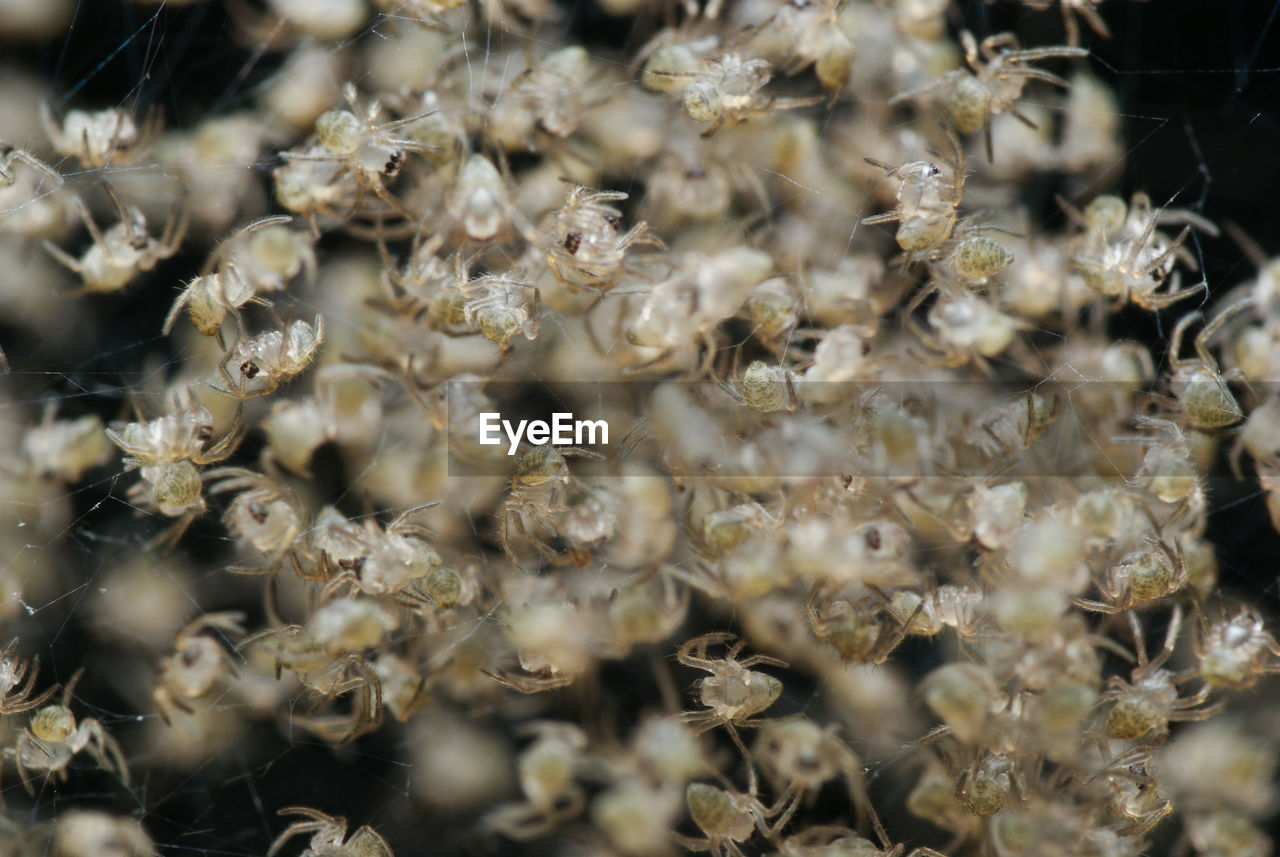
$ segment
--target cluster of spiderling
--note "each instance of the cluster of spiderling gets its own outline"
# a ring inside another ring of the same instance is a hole
[[[57,294],[67,320],[106,304],[150,318],[178,356],[107,413],[23,413],[0,460],[0,507],[21,512],[22,534],[0,532],[2,557],[44,543],[33,564],[0,564],[0,640],[0,761],[32,795],[89,775],[131,783],[272,756],[300,738],[340,747],[391,732],[406,755],[410,798],[436,815],[347,823],[344,806],[284,806],[257,853],[383,857],[447,819],[484,840],[545,841],[622,857],[776,853],[792,857],[1133,857],[1175,837],[1201,857],[1264,857],[1277,758],[1274,733],[1254,734],[1238,712],[1276,709],[1247,693],[1280,667],[1280,646],[1255,605],[1228,603],[1218,590],[1206,471],[1232,430],[1237,475],[1246,452],[1280,531],[1280,401],[1265,385],[1280,369],[1280,265],[1239,232],[1258,274],[1207,311],[1178,315],[1162,351],[1105,335],[1107,314],[1205,303],[1188,237],[1218,230],[1194,211],[1158,206],[1142,191],[1060,201],[1059,227],[1038,229],[1017,196],[1022,184],[1051,173],[1097,187],[1124,158],[1115,97],[1094,75],[1077,19],[1108,35],[1094,0],[1060,0],[1069,46],[1024,46],[1013,33],[947,35],[947,1],[599,2],[638,34],[627,54],[566,42],[565,6],[540,0],[378,0],[228,2],[237,37],[282,59],[241,108],[166,131],[158,111],[41,107],[26,119],[36,136],[0,148],[0,252],[17,320],[74,350],[30,293]],[[82,583],[54,570],[76,495],[105,484],[131,516],[80,607],[89,634],[131,666],[54,661],[20,610]],[[36,802],[32,832],[0,815],[0,853],[154,855],[144,824],[94,808]],[[496,391],[533,383],[612,425],[614,437],[571,444],[482,443],[485,418],[515,403]],[[145,715],[127,735],[83,707],[104,686]],[[623,703],[613,662],[626,662],[647,701]],[[12,347],[0,366],[20,384],[33,358]],[[252,724],[275,737],[225,751]]]

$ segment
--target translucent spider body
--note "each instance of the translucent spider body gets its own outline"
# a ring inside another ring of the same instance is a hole
[[[717,50],[721,41],[719,36],[713,34],[698,38],[687,28],[665,28],[639,50],[639,58],[644,62],[639,82],[647,90],[666,93],[678,93],[689,79],[701,68],[705,57]]]
[[[1068,245],[1073,264],[1089,287],[1120,305],[1131,302],[1155,312],[1200,292],[1205,284],[1183,289],[1173,267],[1180,260],[1194,269],[1196,260],[1181,248],[1193,226],[1210,234],[1217,234],[1216,227],[1193,213],[1182,211],[1155,211],[1145,193],[1135,193],[1128,205],[1115,196],[1097,197],[1081,214],[1069,205],[1063,205],[1070,216],[1085,227],[1085,231]],[[1174,240],[1155,229],[1162,222],[1183,222],[1188,224]],[[1164,292],[1159,290],[1167,281],[1170,285]]]
[[[1222,429],[1238,423],[1243,417],[1243,410],[1226,383],[1228,376],[1220,372],[1217,362],[1208,346],[1210,339],[1234,315],[1253,304],[1250,298],[1227,307],[1205,326],[1195,339],[1196,358],[1188,359],[1178,357],[1186,328],[1201,317],[1196,313],[1184,315],[1178,322],[1170,338],[1169,363],[1173,373],[1170,381],[1171,391],[1178,404],[1182,422],[1189,428],[1200,430]],[[1236,369],[1227,374],[1235,377],[1240,374]]]
[[[756,726],[760,722],[751,718],[771,707],[781,694],[784,685],[777,678],[749,668],[760,665],[785,667],[786,663],[761,654],[737,660],[747,641],[738,640],[731,645],[723,658],[707,658],[707,647],[732,642],[735,636],[727,633],[710,633],[686,641],[677,652],[677,661],[683,665],[703,670],[711,674],[697,681],[697,693],[704,710],[683,713],[680,719],[693,725],[697,733],[723,726],[748,763],[751,791],[755,791],[756,774],[748,752],[738,732],[740,726]]]
[[[324,590],[326,597],[348,587],[375,596],[392,596],[402,605],[421,608],[429,603],[445,610],[456,606],[462,596],[462,583],[456,571],[443,567],[440,556],[426,539],[427,530],[409,521],[410,516],[433,504],[408,508],[383,529],[372,515],[365,518],[362,526],[349,521],[333,507],[325,507],[317,517],[310,534],[311,547],[322,552],[326,560],[336,565],[339,573],[329,580]]]
[[[274,840],[267,853],[268,857],[274,857],[289,840],[297,836],[310,834],[311,838],[306,849],[298,857],[393,857],[390,847],[382,836],[369,826],[361,826],[348,839],[346,818],[333,817],[314,809],[298,806],[281,808],[277,813],[282,816],[297,816],[308,820],[293,822]]]
[[[192,622],[178,632],[174,639],[174,652],[161,661],[160,672],[152,698],[162,719],[169,725],[174,708],[191,713],[189,701],[199,699],[210,693],[218,681],[228,675],[236,667],[227,650],[205,631],[212,630],[226,633],[243,634],[243,614],[232,612],[206,614]]]
[[[1245,689],[1253,686],[1262,676],[1280,671],[1280,644],[1266,629],[1262,618],[1256,610],[1244,605],[1236,616],[1229,619],[1224,617],[1212,624],[1205,624],[1202,619],[1195,638],[1195,650],[1199,662],[1198,674],[1208,686],[1235,689]]]
[[[310,279],[315,279],[316,262],[311,239],[284,226],[292,219],[286,216],[272,216],[255,221],[238,230],[221,244],[207,263],[203,274],[190,282],[174,302],[164,322],[162,333],[168,334],[181,310],[185,307],[196,329],[204,335],[219,335],[228,312],[239,317],[239,309],[249,303],[267,304],[260,294],[282,291],[290,280],[305,268]]]
[[[681,107],[687,116],[697,122],[711,124],[700,134],[704,138],[710,137],[725,123],[733,127],[778,110],[797,109],[822,102],[821,97],[801,98],[779,98],[763,91],[773,76],[773,67],[767,60],[750,58],[729,48],[712,57],[702,57],[697,65],[677,71],[661,71],[645,67],[649,75],[669,75],[677,81],[686,81],[681,94]]]
[[[206,480],[217,480],[208,491],[210,495],[234,491],[239,491],[224,513],[223,521],[234,536],[247,542],[268,557],[269,566],[265,571],[273,571],[282,559],[293,547],[302,529],[301,513],[295,495],[273,479],[243,468],[220,468],[204,473]],[[232,571],[246,572],[251,570],[233,566]]]
[[[660,229],[673,229],[690,221],[702,223],[713,222],[728,214],[736,196],[748,195],[760,204],[762,210],[769,210],[769,197],[763,182],[755,170],[748,164],[722,157],[717,157],[699,149],[682,152],[673,146],[661,155],[645,180],[645,196],[642,209],[648,221]]]
[[[975,664],[962,662],[943,665],[926,676],[920,688],[927,707],[941,719],[950,733],[966,744],[979,743],[992,727],[993,713],[1002,702],[1002,697],[989,670]]]
[[[827,782],[842,775],[860,816],[868,809],[861,760],[836,734],[839,727],[833,723],[822,729],[805,715],[770,720],[761,725],[753,750],[766,776],[783,795],[814,794]]]
[[[50,241],[44,241],[44,248],[58,261],[80,276],[86,292],[107,293],[120,290],[143,272],[149,271],[161,261],[174,255],[178,250],[187,228],[189,208],[185,198],[177,202],[158,240],[149,234],[146,219],[141,210],[124,202],[110,185],[104,184],[120,216],[120,221],[103,232],[98,227],[87,207],[79,197],[74,197],[74,205],[94,241],[79,258],[72,256]]]
[[[63,812],[54,820],[46,854],[52,857],[155,857],[156,849],[137,819],[129,817],[116,817],[100,811],[74,809]]]
[[[1127,554],[1108,568],[1106,581],[1098,584],[1105,601],[1075,599],[1075,603],[1084,609],[1107,613],[1119,613],[1146,605],[1155,600],[1177,593],[1187,584],[1187,573],[1180,549],[1176,543],[1172,546],[1159,539],[1147,538],[1143,547]]]
[[[100,418],[92,413],[76,419],[56,420],[56,403],[51,403],[46,409],[40,424],[28,430],[22,438],[22,450],[30,462],[32,474],[42,478],[52,478],[68,483],[79,482],[85,471],[106,463],[111,458],[111,449]]]
[[[467,280],[465,271],[459,271],[457,285],[464,298],[463,314],[466,325],[502,348],[504,355],[511,351],[510,340],[518,334],[523,334],[530,342],[538,337],[542,316],[541,292],[527,281],[519,278],[517,271],[499,275],[491,274]]]
[[[580,492],[569,505],[563,517],[561,530],[570,560],[576,567],[585,567],[594,555],[619,534],[619,516],[625,502],[620,496],[611,491],[591,489]]]
[[[1254,267],[1256,272],[1254,279],[1233,290],[1230,295],[1241,294],[1251,296],[1256,316],[1260,319],[1273,318],[1280,309],[1280,256],[1269,256],[1260,244],[1237,224],[1232,221],[1223,225],[1225,230],[1240,247],[1245,256]]]
[[[743,246],[720,251],[712,256],[690,253],[678,260],[674,275],[652,288],[627,327],[626,337],[634,345],[658,350],[655,356],[630,367],[628,371],[637,371],[674,359],[683,369],[702,375],[710,373],[718,348],[714,333],[721,322],[735,314],[753,290],[773,272],[773,260],[766,252]]]
[[[1134,614],[1128,614],[1133,631],[1138,663],[1131,676],[1131,683],[1112,675],[1102,698],[1115,701],[1105,718],[1105,730],[1108,736],[1120,740],[1137,740],[1152,733],[1161,736],[1167,733],[1169,722],[1205,720],[1222,709],[1221,703],[1205,706],[1211,687],[1207,684],[1191,697],[1180,697],[1177,684],[1186,679],[1162,668],[1173,652],[1182,617],[1181,609],[1174,608],[1162,650],[1153,658],[1148,658],[1140,626]]]
[[[486,123],[486,135],[498,145],[508,150],[538,149],[538,137],[557,139],[569,138],[578,128],[583,115],[596,99],[591,98],[592,74],[590,55],[581,45],[575,45],[554,50],[514,78],[494,102]]]
[[[866,598],[855,602],[840,599],[821,603],[822,586],[814,588],[805,605],[806,616],[815,636],[834,647],[844,662],[871,663],[882,664],[904,639],[912,623],[924,608],[924,602],[919,603],[905,620],[901,619],[885,605]]]
[[[165,517],[175,519],[172,525],[153,538],[149,546],[174,545],[191,523],[206,511],[207,507],[203,493],[203,483],[199,468],[186,459],[158,465],[145,465],[139,468],[140,481],[131,487],[127,494],[127,501],[141,509],[155,512]]]
[[[1153,434],[1116,437],[1114,441],[1127,444],[1140,444],[1148,447],[1135,476],[1157,500],[1177,506],[1162,524],[1159,529],[1166,530],[1176,522],[1188,519],[1193,522],[1199,520],[1207,504],[1203,481],[1190,438],[1177,423],[1171,420],[1138,414],[1133,420],[1140,428],[1153,430]]]
[[[508,241],[517,233],[532,241],[539,240],[536,231],[513,201],[512,189],[507,176],[484,154],[474,153],[461,160],[452,181],[445,191],[443,220],[435,226],[435,234],[428,242],[421,243],[421,233],[414,241],[422,249],[414,257],[425,259],[435,255],[448,240],[464,246],[468,243],[485,244]]]
[[[714,560],[720,560],[735,552],[755,536],[775,530],[779,524],[779,520],[758,502],[740,503],[727,508],[717,508],[702,515],[696,520],[690,520],[690,511],[694,509],[695,498],[691,495],[689,507],[686,511],[686,520],[694,552],[702,557]]]
[[[989,405],[975,415],[964,414],[962,436],[965,443],[975,446],[986,454],[994,457],[1011,455],[1030,448],[1044,435],[1059,413],[1059,403],[1056,399],[1048,400],[1038,392],[1029,391],[1013,400]]]
[[[1195,814],[1187,819],[1188,837],[1197,854],[1207,857],[1264,857],[1273,851],[1272,839],[1247,816],[1231,810],[1216,809]]]
[[[982,629],[984,617],[984,597],[981,591],[973,587],[945,584],[930,589],[924,596],[910,590],[900,590],[887,600],[887,607],[905,627],[908,635],[932,636],[947,628],[953,629],[961,639],[973,636]]]
[[[313,233],[320,234],[318,218],[322,216],[343,223],[357,216],[368,218],[378,213],[365,204],[361,186],[353,172],[344,168],[341,162],[332,159],[332,153],[322,145],[314,145],[281,154],[284,163],[272,172],[276,200],[287,210],[306,217],[311,221]]]
[[[396,619],[371,598],[338,598],[323,605],[310,616],[304,626],[290,625],[269,629],[247,637],[236,646],[238,650],[271,640],[277,680],[284,669],[290,670],[323,703],[348,694],[353,694],[350,711],[346,714],[326,716],[293,715],[293,722],[325,740],[341,745],[381,726],[383,704],[381,682],[362,654],[381,645],[387,633],[397,627]]]
[[[234,452],[244,435],[238,417],[221,437],[215,438],[212,414],[192,395],[190,388],[183,387],[171,393],[169,414],[144,422],[134,422],[106,429],[106,434],[125,454],[124,463],[127,470],[143,467],[163,465],[180,461],[188,461],[200,467],[226,459]]]
[[[647,224],[642,221],[621,233],[621,211],[607,203],[626,200],[629,194],[613,191],[600,191],[576,185],[570,192],[563,206],[551,215],[552,223],[546,247],[546,261],[556,278],[570,288],[602,293],[613,287],[623,274],[626,250],[636,243],[647,243],[662,247],[661,241],[649,234]]]
[[[708,851],[714,857],[724,857],[725,852],[732,857],[746,857],[740,845],[750,840],[757,831],[767,838],[776,841],[776,833],[789,821],[797,800],[788,796],[773,807],[765,807],[752,791],[746,794],[696,782],[686,787],[686,801],[690,817],[703,833],[702,839],[676,835],[676,841],[691,852]],[[768,821],[776,816],[780,816],[772,826]]]
[[[602,654],[589,627],[582,620],[583,616],[578,606],[553,596],[521,604],[506,612],[504,618],[504,632],[514,650],[520,667],[519,672],[481,667],[480,671],[505,687],[523,694],[535,694],[570,685],[591,668]]]
[[[787,286],[785,278],[775,277],[758,284],[744,305],[744,314],[751,323],[753,336],[778,357],[784,359],[791,350],[791,343],[796,336],[801,305],[795,293]],[[836,335],[837,343],[829,347],[827,351],[843,346],[842,335]],[[820,376],[824,371],[820,369],[813,374]],[[847,328],[843,333],[853,332]]]
[[[734,52],[727,53],[707,61],[686,87],[680,98],[681,106],[687,116],[695,122],[710,123],[700,137],[709,138],[726,122],[732,127],[770,114],[777,110],[793,110],[822,103],[822,98],[816,96],[807,98],[779,98],[771,93],[765,97],[764,88],[773,77],[773,66],[764,60],[747,58]]]
[[[567,509],[565,503],[572,478],[565,457],[603,458],[597,453],[573,447],[556,447],[548,444],[534,447],[517,454],[516,469],[511,479],[508,495],[499,508],[499,541],[505,553],[518,565],[518,560],[511,546],[512,535],[521,535],[545,558],[557,563],[561,559],[546,541],[560,535],[560,518]]]
[[[956,795],[961,804],[980,817],[992,816],[1004,808],[1017,788],[1017,775],[1012,761],[1008,755],[983,752],[963,770],[957,780]]]
[[[966,175],[963,151],[955,134],[948,132],[950,151],[942,160],[951,174],[947,178],[939,166],[929,161],[913,161],[894,167],[880,161],[866,159],[868,163],[885,170],[885,176],[898,182],[896,193],[897,207],[890,212],[865,218],[861,222],[868,225],[895,221],[899,224],[895,238],[899,247],[908,254],[908,264],[915,255],[932,249],[949,238],[956,224],[958,207],[961,203]]]
[[[397,626],[395,618],[371,598],[339,598],[328,602],[315,610],[308,619],[305,626],[291,625],[264,631],[246,638],[236,647],[240,649],[273,637],[278,644],[275,648],[278,669],[288,669],[299,674],[304,684],[320,693],[334,693],[331,674],[321,674],[326,668],[344,659],[348,653],[370,650],[382,644],[386,633]]]
[[[980,130],[984,132],[988,161],[993,160],[991,125],[992,118],[1006,111],[1030,127],[1037,128],[1036,124],[1013,105],[1029,80],[1038,80],[1066,89],[1069,81],[1029,64],[1045,59],[1088,56],[1085,48],[1063,46],[1019,50],[1016,37],[1011,32],[993,35],[978,43],[969,31],[961,31],[961,41],[969,69],[955,69],[928,86],[895,95],[889,102],[893,104],[943,88],[948,89],[947,104],[953,126],[962,134],[971,134]]]
[[[951,237],[930,250],[926,257],[933,265],[934,275],[971,288],[983,285],[1014,262],[1014,254],[993,238],[975,233],[997,230],[996,228],[975,223],[967,218],[957,226]]]
[[[383,701],[386,708],[399,722],[406,722],[432,701],[426,678],[415,664],[389,652],[384,651],[378,655],[373,665],[383,689]]]
[[[75,687],[83,673],[82,668],[72,678],[64,689],[60,703],[42,707],[33,715],[28,726],[20,732],[13,747],[4,749],[5,755],[13,759],[25,789],[31,794],[35,793],[30,774],[43,771],[47,777],[57,772],[65,781],[69,764],[77,754],[87,751],[103,770],[116,772],[127,787],[129,781],[127,767],[120,747],[95,718],[86,718],[78,723],[69,707]]]
[[[823,88],[831,92],[827,105],[833,105],[850,78],[853,44],[839,25],[839,11],[841,4],[838,0],[788,0],[757,32],[757,39],[761,34],[779,43],[784,57],[781,69],[784,74],[794,75],[812,66],[816,77]]]
[[[591,801],[590,820],[618,854],[639,857],[668,853],[672,831],[678,820],[682,808],[679,789],[651,783],[639,775],[623,774],[618,781]]]
[[[33,698],[32,694],[39,671],[39,657],[35,657],[28,663],[17,654],[18,639],[14,637],[0,654],[0,716],[20,713],[40,707],[56,692],[56,687],[51,687]],[[27,679],[23,686],[23,677]]]
[[[355,86],[349,82],[343,89],[344,97],[350,109],[335,109],[327,111],[317,118],[315,127],[316,139],[323,151],[314,147],[306,150],[283,153],[282,157],[290,161],[327,161],[340,165],[338,174],[347,173],[353,176],[360,187],[370,189],[395,212],[409,219],[414,218],[387,190],[384,180],[396,177],[409,153],[430,151],[432,147],[413,139],[396,135],[397,131],[422,119],[424,115],[415,115],[381,124],[376,123],[383,106],[375,100],[366,111],[361,111]]]
[[[1000,355],[1012,345],[1016,336],[1026,325],[1023,320],[1004,312],[994,302],[968,292],[960,294],[942,294],[926,313],[928,328],[924,327],[911,315],[906,316],[906,325],[929,351],[917,354],[919,360],[929,366],[956,367],[972,363],[985,369],[987,361]],[[908,306],[912,312],[929,289],[922,289]]]
[[[243,169],[244,164],[257,164],[264,154],[264,145],[269,133],[266,119],[249,110],[207,116],[192,128],[174,131],[164,137],[158,155],[165,167],[177,172],[193,201],[192,216],[197,233],[205,237],[225,233],[239,222],[245,212],[258,210],[265,197],[257,169]],[[325,98],[327,103],[329,88],[325,86]]]
[[[717,385],[734,400],[763,413],[783,411],[795,411],[799,404],[794,373],[785,366],[769,364],[756,359],[747,368],[739,381],[735,384],[716,378]]]
[[[826,825],[816,825],[787,838],[782,844],[781,853],[785,857],[902,857],[905,851],[905,844],[892,845],[878,820],[872,817],[881,843],[881,847],[850,829]],[[940,852],[926,847],[919,847],[912,850],[906,857],[947,857]]]
[[[141,507],[154,510],[167,517],[178,519],[171,527],[156,537],[155,544],[176,542],[191,522],[206,510],[200,467],[223,460],[233,454],[243,436],[239,412],[222,438],[214,438],[211,414],[191,394],[189,388],[182,388],[172,394],[170,413],[150,421],[125,424],[118,432],[110,427],[105,433],[125,454],[124,462],[126,471],[138,469],[141,481],[130,488],[128,498]]]
[[[487,816],[485,823],[509,838],[521,841],[534,839],[548,834],[562,822],[578,815],[585,806],[585,794],[575,780],[586,764],[587,736],[578,728],[568,723],[542,721],[529,724],[528,729],[535,737],[534,742],[518,755],[516,764],[518,777],[524,797],[523,802],[501,806]]]
[[[60,123],[48,104],[41,104],[40,121],[54,149],[61,155],[75,158],[88,168],[106,167],[113,162],[126,163],[138,157],[159,129],[159,113],[152,113],[141,129],[128,112],[118,108],[99,111],[70,110]]]
[[[459,286],[458,263],[451,265],[439,256],[430,252],[431,245],[422,243],[421,231],[416,238],[409,258],[401,265],[396,263],[388,253],[384,253],[384,289],[387,295],[388,310],[403,316],[422,320],[429,328],[449,337],[470,336],[476,331],[467,323],[465,308],[467,299]]]
[[[317,315],[313,324],[297,319],[286,327],[270,330],[251,337],[241,336],[224,355],[218,366],[224,384],[212,383],[214,389],[239,399],[270,395],[283,383],[295,377],[309,366],[324,340],[323,318]],[[227,368],[231,363],[237,367],[234,373]]]
[[[660,582],[648,576],[632,584],[613,590],[609,598],[606,616],[611,635],[625,649],[636,643],[658,643],[671,637],[685,621],[690,599],[690,589],[684,588],[678,592],[672,575],[659,572]]]
[[[1162,795],[1159,783],[1150,770],[1151,749],[1138,748],[1112,760],[1103,770],[1094,776],[1107,784],[1112,792],[1109,807],[1111,814],[1125,824],[1118,832],[1127,835],[1145,835],[1174,810],[1173,803]]]

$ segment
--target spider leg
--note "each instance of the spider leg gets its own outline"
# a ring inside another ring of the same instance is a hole
[[[1031,118],[1027,116],[1014,105],[1011,103],[1005,107],[1008,113],[1028,127],[1034,129],[1040,128]]]
[[[710,126],[699,135],[701,139],[708,139],[715,134],[717,130],[721,127],[725,120],[725,114],[723,112],[713,120]]]
[[[12,753],[18,773],[25,789],[29,795],[34,796],[35,791],[28,774],[28,770],[24,764],[22,754],[20,748]]]
[[[184,533],[202,510],[191,510],[184,513],[172,524],[151,539],[146,544],[145,549],[149,551],[159,550],[166,553],[174,549]]]
[[[83,278],[84,274],[84,269],[78,260],[67,253],[51,241],[46,239],[42,243],[43,248],[59,262],[79,275]]]
[[[190,210],[185,188],[180,197],[174,201],[164,229],[159,240],[156,254],[159,259],[172,257],[179,248],[189,226]]]
[[[189,303],[194,287],[194,282],[186,287],[175,300],[166,317],[162,326],[162,335],[168,335],[181,311]]]
[[[274,857],[287,841],[297,836],[320,831],[325,829],[327,823],[316,821],[299,821],[288,826],[273,843],[267,853],[267,857]],[[287,809],[297,811],[304,808],[296,807]],[[279,814],[284,814],[286,810],[282,809]],[[295,814],[303,814],[299,811]]]
[[[419,218],[403,206],[386,188],[380,176],[372,174],[367,177],[369,185],[377,196],[390,206],[394,212],[408,221],[416,222]]]
[[[1061,77],[1041,69],[1019,66],[1005,70],[1005,75],[1013,77],[1022,77],[1042,81],[1063,88],[1069,88],[1069,82]]]

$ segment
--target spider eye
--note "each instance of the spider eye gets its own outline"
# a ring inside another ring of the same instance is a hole
[[[572,255],[576,255],[580,246],[582,237],[581,233],[575,232],[571,232],[566,235],[563,245],[565,250]]]
[[[865,537],[866,545],[873,550],[879,550],[882,546],[882,539],[878,529],[873,528],[868,531]]]
[[[620,229],[621,222],[618,217],[611,215],[605,215],[604,219],[612,228],[616,230]]]
[[[255,379],[261,370],[253,361],[249,360],[241,364],[240,369],[241,374],[246,378],[250,380]]]

